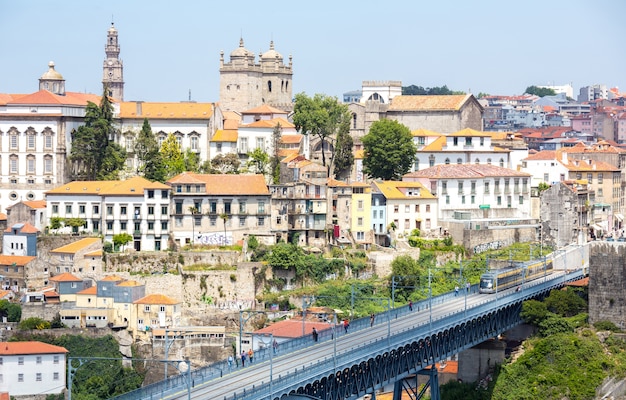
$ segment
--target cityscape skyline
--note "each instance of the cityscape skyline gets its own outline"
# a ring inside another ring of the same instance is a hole
[[[293,55],[293,93],[322,93],[340,98],[343,93],[360,89],[364,80],[397,80],[405,86],[414,85],[432,87],[445,85],[452,90],[499,95],[521,94],[530,85],[573,85],[575,97],[580,87],[597,84],[626,89],[626,78],[620,68],[626,60],[626,54],[618,49],[626,30],[619,20],[626,10],[626,3],[603,0],[592,3],[581,0],[544,3],[532,0],[514,10],[503,9],[501,3],[491,0],[470,4],[449,0],[432,4],[415,4],[399,1],[389,3],[382,9],[373,1],[318,2],[315,6],[295,7],[287,1],[276,1],[269,4],[244,1],[235,9],[228,4],[182,2],[174,7],[167,1],[88,3],[76,1],[54,3],[34,0],[15,2],[1,1],[0,34],[6,39],[2,44],[3,55],[10,61],[0,65],[0,93],[29,93],[37,91],[38,78],[47,70],[48,62],[53,61],[65,80],[67,91],[100,94],[106,33],[112,21],[119,33],[120,57],[124,63],[125,100],[168,102],[191,100],[202,102],[219,102],[219,57],[223,50],[226,63],[242,37],[245,47],[256,55],[268,51],[271,40],[287,65]],[[423,64],[424,58],[434,60]]]

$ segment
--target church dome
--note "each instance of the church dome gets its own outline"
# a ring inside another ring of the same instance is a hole
[[[240,41],[239,47],[233,51],[232,51],[230,55],[231,59],[234,58],[250,57],[254,57],[254,54],[252,53],[244,47],[244,42],[242,37]]]
[[[276,59],[282,60],[283,56],[274,49],[274,46],[273,39],[270,43],[270,49],[266,52],[262,54],[262,59],[265,60],[272,60],[272,61]]]
[[[112,21],[111,26],[108,31],[110,33],[117,33],[117,31],[114,26],[114,24]]]
[[[45,80],[64,80],[63,76],[54,69],[55,65],[53,61],[49,61],[49,70],[45,73],[42,75],[40,79]]]

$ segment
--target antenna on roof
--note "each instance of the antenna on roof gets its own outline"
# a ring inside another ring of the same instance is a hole
[[[114,15],[112,14],[111,24],[113,25],[114,23]]]
[[[189,89],[189,93],[188,100],[191,101],[191,89]]]

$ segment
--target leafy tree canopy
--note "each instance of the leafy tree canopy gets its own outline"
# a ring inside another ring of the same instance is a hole
[[[556,95],[556,93],[553,89],[547,88],[538,87],[533,85],[526,88],[525,93],[531,95],[535,95],[541,97],[548,96],[552,96]]]
[[[163,182],[166,180],[166,172],[164,163],[160,151],[159,145],[152,131],[151,127],[147,118],[145,118],[143,122],[142,128],[137,137],[134,148],[138,161],[137,168],[137,172],[149,180]]]
[[[349,133],[349,127],[345,127],[345,129],[340,129],[337,134],[334,160],[335,158],[334,167],[334,173],[337,178],[345,178],[349,176],[354,163],[353,140]]]
[[[212,169],[211,173],[226,174],[238,174],[241,163],[237,154],[233,153],[228,153],[224,155],[219,154],[211,160],[211,165]]]
[[[246,165],[252,172],[265,175],[267,172],[268,166],[270,162],[270,158],[268,154],[264,150],[257,146],[253,151],[248,153],[249,160],[247,161]]]
[[[165,169],[165,174],[168,179],[185,171],[185,159],[177,140],[171,132],[162,144],[160,152]]]
[[[411,85],[410,86],[402,87],[402,94],[405,95],[451,95],[466,94],[462,91],[453,91],[448,89],[447,85],[440,87],[425,88],[421,86]]]
[[[337,98],[320,94],[315,94],[313,98],[308,97],[305,93],[300,93],[295,96],[295,101],[293,119],[295,126],[302,134],[315,136],[323,143],[325,142],[332,145],[339,131],[344,130],[349,131],[349,124],[351,119],[351,115],[347,105],[339,102]],[[322,145],[322,164],[327,167],[325,151],[327,146]],[[331,165],[335,154],[331,153]]]
[[[408,172],[414,160],[417,149],[413,141],[409,128],[394,120],[383,119],[373,123],[368,134],[363,137],[362,140],[364,147],[364,161],[363,159],[364,172],[372,178],[386,180],[401,180],[402,176]]]
[[[113,236],[113,242],[115,247],[123,246],[131,242],[133,239],[132,235],[129,234],[125,232],[123,233],[117,234]]]

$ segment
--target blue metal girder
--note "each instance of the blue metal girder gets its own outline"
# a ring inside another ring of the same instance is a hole
[[[520,323],[521,302],[503,307],[492,312],[458,324],[425,337],[417,338],[414,342],[395,348],[369,359],[305,385],[292,393],[309,395],[324,400],[336,400],[355,399],[396,381],[417,373],[425,368],[449,357],[454,354],[492,338]],[[439,393],[438,385],[430,382],[431,393]]]

